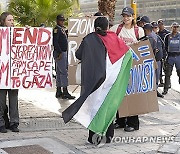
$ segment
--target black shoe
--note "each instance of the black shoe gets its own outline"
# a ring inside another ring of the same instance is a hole
[[[161,93],[160,93],[157,91],[157,97],[165,98],[164,97]]]
[[[63,94],[62,97],[62,99],[75,99],[75,96],[73,96],[68,93],[67,94]]]
[[[7,128],[6,130],[5,126],[1,126],[0,128],[0,132],[3,133],[7,133]]]
[[[115,129],[124,128],[125,126],[120,125],[117,123],[115,123],[114,126]]]
[[[68,91],[67,87],[63,87],[63,94],[62,99],[75,99],[75,96],[70,95]]]
[[[164,95],[166,95],[168,92],[168,90],[165,90],[161,93]]]
[[[18,126],[16,125],[12,125],[10,128],[11,131],[14,132],[19,132]]]
[[[56,89],[56,93],[55,97],[58,98],[62,97],[63,94],[61,90],[61,87],[57,87]]]
[[[171,87],[171,82],[168,86],[169,90]]]
[[[55,96],[56,98],[60,98],[64,95],[61,93],[59,93],[57,91]]]
[[[112,137],[106,137],[106,143],[111,143],[112,139]]]
[[[126,127],[125,125],[124,131],[129,132],[136,131],[134,130],[139,130],[139,128],[137,128],[131,127],[127,125]]]

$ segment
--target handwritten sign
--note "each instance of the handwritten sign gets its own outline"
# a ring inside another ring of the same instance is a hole
[[[136,115],[152,112],[158,111],[158,105],[156,89],[156,80],[155,69],[156,63],[151,46],[149,41],[146,40],[139,43],[140,44],[132,45],[131,47],[133,51],[133,63],[132,67],[130,71],[130,78],[126,92],[126,95],[119,109],[119,115],[120,117]]]
[[[68,63],[71,65],[77,65],[77,61],[78,62],[75,56],[75,53],[79,46],[83,38],[88,34],[94,31],[94,22],[96,18],[97,17],[84,17],[80,18],[70,18],[68,22],[68,41],[69,39],[68,48]]]
[[[3,76],[2,78],[3,80],[0,86],[1,89],[7,88],[11,89],[28,88],[48,88],[52,87],[52,28],[24,28],[14,27],[8,30],[7,35],[3,30],[2,40],[2,44],[6,44],[5,42],[9,41],[7,44],[6,48],[4,47],[1,53],[1,73],[5,74],[6,69],[9,75],[7,79],[9,81],[7,85]],[[9,37],[11,33],[11,41]],[[5,84],[6,87],[1,85]],[[10,48],[10,53],[9,51]]]
[[[154,60],[155,62],[152,51],[150,48],[149,44],[138,47],[133,53],[133,66],[131,69],[130,74],[131,72],[130,82],[127,89],[127,95],[139,93],[146,93],[149,91],[155,90],[154,89],[155,77]]]
[[[4,27],[0,27],[0,88],[3,89],[8,89],[10,85],[10,28],[6,27],[6,28]]]

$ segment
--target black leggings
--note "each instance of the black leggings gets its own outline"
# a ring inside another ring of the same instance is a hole
[[[8,111],[8,106],[6,105],[4,112],[3,118],[5,123],[5,127],[8,128],[9,128],[10,124],[9,122]]]
[[[117,111],[116,117],[116,121],[114,121],[122,127],[125,127],[127,125],[134,128],[138,130],[139,128],[139,120],[138,115],[134,116],[125,117],[119,118],[119,115]]]

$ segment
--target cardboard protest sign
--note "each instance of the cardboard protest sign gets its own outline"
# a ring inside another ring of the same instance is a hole
[[[68,25],[68,60],[69,65],[68,70],[69,80],[69,84],[75,85],[76,84],[75,75],[76,69],[78,62],[78,61],[75,56],[75,53],[79,46],[83,38],[88,34],[94,31],[94,22],[96,18],[97,17],[82,17],[80,18],[69,18]]]
[[[9,89],[10,87],[10,28],[6,27],[0,27],[0,89]]]
[[[83,37],[79,36],[80,37],[69,37],[68,40],[68,61],[69,65],[77,65],[78,61],[79,60],[75,57],[75,53],[79,47],[79,44],[80,46],[82,39],[83,41]]]
[[[74,55],[80,44],[83,38],[88,34],[94,31],[94,22],[96,18],[97,17],[82,17],[78,18],[69,18],[68,25],[68,57],[68,63],[71,65],[77,65],[77,60]]]
[[[130,47],[134,50],[133,57],[133,65],[131,69],[129,83],[127,88],[126,95],[118,111],[119,111],[119,116],[122,117],[136,115],[152,112],[157,111],[159,110],[158,105],[156,87],[156,83],[155,66],[156,62],[153,53],[150,43],[147,39],[146,41],[139,42],[139,44],[133,45]]]
[[[52,29],[50,28],[41,28],[43,27],[37,28],[17,28],[13,27],[11,31],[11,84],[11,88],[48,88],[52,87]]]
[[[79,37],[79,36],[83,37],[90,33],[94,31],[94,22],[96,18],[97,17],[81,17],[79,18],[69,18],[68,25],[68,36],[71,37]]]

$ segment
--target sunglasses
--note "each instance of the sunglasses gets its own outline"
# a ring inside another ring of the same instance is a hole
[[[173,28],[179,28],[179,26],[173,26]]]

